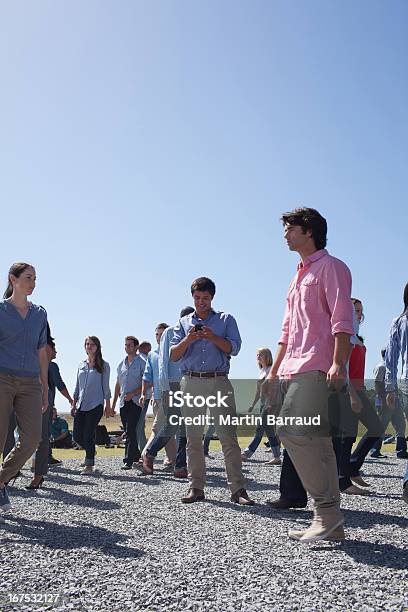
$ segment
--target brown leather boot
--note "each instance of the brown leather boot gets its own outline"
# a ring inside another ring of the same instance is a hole
[[[186,468],[181,468],[174,470],[174,478],[180,479],[184,479],[188,478],[188,472]]]
[[[192,503],[204,500],[205,499],[204,492],[203,490],[192,488],[190,488],[186,496],[182,497],[181,499],[182,503]]]

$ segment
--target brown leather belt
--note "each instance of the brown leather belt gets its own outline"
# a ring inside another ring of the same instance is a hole
[[[192,377],[207,378],[228,377],[228,374],[224,372],[202,372],[189,371],[185,372],[186,377],[187,376]]]

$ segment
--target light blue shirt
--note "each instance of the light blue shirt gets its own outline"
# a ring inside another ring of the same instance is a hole
[[[170,382],[180,382],[182,375],[180,364],[182,362],[173,362],[170,358],[170,352],[171,344],[174,334],[175,327],[173,326],[165,329],[160,339],[158,364],[159,368],[159,383],[161,391],[170,391]]]
[[[387,344],[385,359],[385,382],[387,391],[395,391],[397,388],[398,364],[400,356],[401,358],[401,382],[404,386],[408,386],[408,316],[405,314],[393,320],[391,327],[388,345]]]
[[[42,307],[31,303],[24,320],[14,305],[6,300],[1,300],[0,305],[0,372],[16,376],[38,378],[40,373],[38,350],[47,344],[47,313]]]
[[[104,369],[102,374],[94,367],[90,368],[86,360],[81,362],[78,369],[76,385],[74,392],[73,397],[77,404],[77,409],[83,411],[89,411],[98,406],[103,405],[104,401],[111,398],[111,393],[109,385],[110,369],[109,363],[104,360]]]
[[[161,398],[161,394],[159,382],[159,346],[157,348],[149,352],[147,357],[146,364],[143,376],[143,380],[153,384],[153,395],[154,399],[158,400]],[[146,393],[146,399],[148,396]]]
[[[228,373],[230,368],[229,356],[235,356],[239,353],[241,346],[241,339],[236,321],[232,315],[222,312],[216,312],[212,310],[205,320],[198,319],[194,312],[180,319],[178,324],[174,329],[174,335],[171,341],[171,346],[177,345],[187,334],[189,330],[197,324],[201,324],[210,328],[216,335],[229,341],[232,348],[231,353],[228,355],[221,350],[211,341],[204,339],[200,339],[189,345],[183,356],[179,361],[182,373],[189,371],[202,372],[223,372]]]
[[[125,404],[125,395],[129,392],[139,388],[141,388],[143,375],[145,368],[145,364],[146,362],[141,355],[137,354],[129,366],[128,357],[127,357],[120,363],[117,369],[117,377],[120,387],[120,408]],[[141,392],[140,392],[133,396],[132,397],[132,401],[137,404],[139,403]]]

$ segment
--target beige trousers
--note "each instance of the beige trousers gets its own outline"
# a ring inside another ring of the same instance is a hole
[[[336,517],[340,515],[340,494],[339,490],[337,464],[328,424],[328,397],[329,393],[325,374],[318,371],[295,374],[289,379],[282,382],[285,395],[280,417],[312,417],[320,416],[320,425],[314,426],[295,424],[278,426],[277,432],[289,455],[304,487],[314,501],[315,510],[319,514],[327,513]]]
[[[11,415],[14,410],[19,432],[19,439],[15,446],[5,458],[0,473],[0,482],[4,483],[13,478],[37,448],[42,436],[42,389],[39,379],[33,378],[21,377],[0,373],[0,451],[2,452],[5,444]]]
[[[189,425],[186,421],[187,451],[187,465],[192,488],[203,490],[205,485],[206,475],[206,470],[203,446],[203,435],[207,410],[205,405],[199,407],[187,405],[187,397],[188,393],[194,398],[207,398],[211,396],[217,397],[217,393],[226,398],[224,402],[218,402],[216,407],[209,406],[210,415],[222,447],[226,469],[228,484],[232,494],[245,487],[245,480],[242,471],[241,451],[237,441],[236,426],[222,423],[222,418],[236,417],[236,408],[233,388],[230,382],[226,377],[208,378],[200,378],[185,376],[181,379],[180,389],[183,393],[183,403],[181,411],[183,417],[201,417],[202,424]]]

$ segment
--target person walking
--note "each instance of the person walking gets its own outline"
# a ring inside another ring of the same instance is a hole
[[[280,416],[283,424],[277,427],[277,434],[285,448],[281,478],[281,482],[286,484],[286,499],[282,497],[271,504],[274,508],[291,507],[291,488],[295,489],[298,481],[314,501],[314,517],[311,525],[304,530],[289,530],[289,537],[306,543],[328,538],[340,540],[344,539],[344,518],[340,510],[340,496],[336,458],[331,438],[328,411],[329,390],[343,388],[347,376],[346,367],[350,352],[350,338],[354,335],[351,296],[351,273],[343,262],[330,255],[325,248],[327,241],[327,222],[317,210],[309,208],[301,208],[282,215],[284,237],[290,250],[299,253],[300,259],[296,274],[289,287],[279,347],[267,380],[274,380],[280,375],[284,397]],[[307,500],[299,500],[298,506],[302,507]]]
[[[9,427],[10,419],[14,411],[19,434],[19,440],[3,461],[0,471],[0,509],[4,512],[11,509],[7,485],[17,474],[36,449],[41,438],[42,414],[48,409],[48,360],[46,348],[47,340],[47,315],[45,309],[27,300],[36,287],[36,271],[32,265],[19,261],[10,267],[8,275],[8,285],[0,305],[0,450],[2,454]]]
[[[387,404],[390,410],[394,409],[398,401],[398,365],[401,357],[401,373],[399,383],[399,387],[402,405],[403,410],[408,414],[408,282],[404,289],[403,295],[404,309],[400,316],[394,319],[391,326],[385,357],[385,371],[386,398]],[[406,469],[403,479],[403,500],[408,503],[408,463]]]
[[[228,313],[213,311],[212,304],[216,289],[214,282],[205,276],[192,281],[191,292],[195,309],[193,313],[181,318],[175,329],[171,345],[171,361],[179,362],[183,374],[180,384],[182,417],[186,424],[187,444],[187,459],[190,484],[190,488],[181,501],[185,503],[192,503],[203,500],[206,470],[202,438],[204,429],[204,423],[190,425],[188,419],[192,417],[205,417],[208,406],[222,447],[232,502],[242,505],[253,505],[254,501],[249,497],[245,487],[245,479],[242,472],[242,464],[240,448],[238,444],[236,430],[232,417],[236,416],[236,408],[233,388],[228,378],[231,357],[237,355],[241,347],[241,339],[235,318]]]
[[[62,463],[53,458],[51,452],[50,435],[52,416],[55,399],[56,389],[67,399],[71,408],[73,401],[61,377],[58,365],[53,361],[56,357],[55,341],[50,335],[47,342],[47,356],[49,361],[48,372],[48,407],[42,416],[42,438],[35,454],[34,463],[34,476],[31,482],[26,488],[29,489],[37,489],[41,487],[44,481],[44,478],[48,472],[48,466]]]
[[[266,462],[269,465],[281,465],[280,452],[280,443],[276,437],[274,426],[268,424],[268,415],[271,414],[270,394],[269,383],[264,383],[273,363],[272,353],[269,348],[261,348],[257,350],[256,358],[260,373],[257,384],[255,397],[247,412],[251,413],[260,399],[260,415],[262,422],[257,426],[255,434],[251,442],[242,452],[242,459],[247,460],[254,454],[262,440],[263,435],[266,434],[273,457],[273,459]],[[275,394],[276,400],[273,413],[277,416],[280,408],[279,398],[280,394],[278,390]]]
[[[117,379],[112,406],[114,411],[116,405],[117,399],[120,398],[120,415],[126,437],[125,446],[125,452],[122,469],[126,470],[130,470],[135,462],[138,462],[141,456],[141,450],[139,449],[137,435],[137,426],[142,413],[142,406],[140,402],[142,385],[142,379],[146,364],[146,360],[139,355],[137,351],[139,344],[137,339],[133,336],[127,336],[125,339],[125,348],[126,356],[124,360],[119,363],[117,370]]]
[[[94,469],[95,459],[95,439],[97,426],[104,413],[106,417],[112,416],[110,400],[111,394],[109,385],[110,369],[109,363],[103,360],[100,340],[95,336],[87,336],[84,345],[87,358],[79,364],[73,399],[71,414],[74,418],[73,429],[73,438],[76,443],[85,450],[85,460],[82,475],[88,475],[97,474]]]

